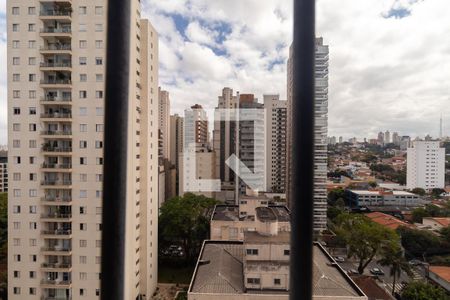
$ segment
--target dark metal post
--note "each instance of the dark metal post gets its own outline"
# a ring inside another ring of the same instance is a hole
[[[313,196],[314,174],[314,88],[315,84],[314,73],[315,49],[315,0],[294,0],[293,70],[292,132],[292,180],[291,184],[292,208],[291,251],[290,280],[290,300],[312,299],[312,283],[313,245]]]
[[[125,243],[127,155],[128,110],[130,63],[130,38],[131,0],[108,0],[108,9],[106,71],[105,102],[105,109],[104,158],[104,165],[102,239],[101,290],[101,299],[108,300],[125,300],[124,292],[125,288]]]

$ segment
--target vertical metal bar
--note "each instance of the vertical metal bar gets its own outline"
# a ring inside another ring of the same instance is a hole
[[[312,299],[312,285],[313,245],[313,196],[314,174],[314,88],[315,84],[314,73],[315,49],[315,0],[294,0],[294,24],[293,47],[293,90],[292,113],[292,180],[291,184],[292,206],[291,252],[290,277],[290,299],[294,300],[303,299]]]
[[[108,300],[121,300],[126,298],[124,294],[125,288],[125,254],[126,198],[127,164],[128,101],[129,97],[130,53],[130,38],[131,0],[108,0],[107,32],[106,76],[105,97],[105,107],[104,158],[104,165],[103,172],[104,176],[103,193],[102,248],[101,281],[101,299]]]

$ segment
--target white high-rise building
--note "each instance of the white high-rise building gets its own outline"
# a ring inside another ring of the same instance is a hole
[[[161,152],[162,158],[168,160],[170,156],[170,103],[169,92],[159,89],[159,110],[158,114],[159,118],[158,123],[161,139]]]
[[[387,130],[384,134],[384,143],[387,144],[391,142],[391,135],[389,131]]]
[[[327,168],[327,140],[328,118],[328,72],[329,50],[328,45],[323,45],[323,38],[316,38],[315,71],[315,142],[314,165],[315,169],[314,182],[314,230],[318,232],[326,229],[327,218],[326,214],[327,206],[327,192],[326,188]],[[290,157],[292,146],[292,107],[293,97],[292,93],[293,89],[293,66],[292,62],[293,56],[293,49],[291,45],[288,66],[287,92],[288,100],[287,153],[287,165],[286,169],[287,177],[286,181],[287,189],[287,200],[290,207],[293,201],[301,201],[297,195],[292,195],[290,185],[292,171],[291,166],[292,157]]]
[[[440,148],[440,141],[414,141],[411,148],[407,148],[407,186],[409,189],[418,188],[430,189],[437,188],[445,188],[445,148]]]
[[[107,1],[61,0],[30,0],[26,1],[8,0],[8,135],[10,170],[10,190],[8,202],[8,298],[13,300],[42,299],[99,299],[100,285],[103,156],[104,96]],[[157,127],[149,125],[158,123],[158,35],[150,23],[140,18],[140,2],[132,1],[130,28],[130,69],[128,105],[128,175],[124,180],[127,186],[125,284],[125,299],[149,298],[156,288],[157,280],[158,157],[157,152]]]
[[[267,191],[278,193],[285,193],[286,185],[285,186],[286,174],[286,140],[287,118],[287,101],[279,100],[279,95],[263,95],[264,103],[266,127],[265,151],[266,155],[266,185]]]
[[[182,151],[183,153],[183,138],[184,122],[184,118],[179,116],[180,115],[176,114],[170,116],[170,155],[169,159],[171,164],[175,167],[175,179],[173,184],[174,188],[173,194],[178,195],[179,193],[179,179],[180,169],[179,156]]]

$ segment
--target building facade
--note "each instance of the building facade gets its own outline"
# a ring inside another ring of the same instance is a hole
[[[159,97],[158,126],[160,131],[161,137],[161,142],[160,146],[161,148],[160,152],[163,159],[169,159],[170,155],[170,103],[169,92],[164,90],[159,87],[158,91]]]
[[[328,71],[329,51],[328,46],[323,44],[323,38],[316,38],[315,71],[315,127],[314,166],[315,170],[314,179],[314,231],[319,232],[325,229],[327,220],[326,216],[327,202],[326,180],[327,178],[327,141],[328,119]],[[286,173],[287,199],[289,206],[294,201],[299,201],[296,195],[292,195],[290,185],[292,178],[292,156],[292,135],[293,75],[293,47],[291,46],[288,62],[287,93],[287,158]]]
[[[174,190],[173,194],[178,195],[179,193],[179,179],[180,169],[179,156],[181,152],[182,154],[183,148],[184,124],[184,118],[179,116],[180,115],[176,114],[170,116],[170,132],[171,130],[170,137],[171,140],[170,145],[170,155],[169,159],[171,164],[175,169],[175,179],[173,185],[175,190]]]
[[[445,148],[440,148],[440,141],[414,141],[411,147],[407,149],[407,186],[409,189],[418,188],[428,189],[439,188],[445,188]]]
[[[285,193],[286,187],[286,141],[287,119],[287,101],[280,100],[278,95],[264,95],[264,101],[266,128],[265,134],[266,134],[265,142],[266,160],[265,164],[266,166],[266,188],[268,192],[279,193]]]
[[[8,191],[8,158],[7,151],[0,150],[0,193],[7,193]]]
[[[19,1],[8,0],[7,4],[8,24],[8,144],[12,145],[9,154],[11,180],[8,201],[8,299],[99,299],[101,251],[102,208],[104,95],[107,1],[60,0],[52,1],[43,0]],[[128,102],[128,157],[129,173],[125,179],[128,193],[126,224],[125,299],[150,296],[156,288],[157,272],[157,208],[158,198],[156,129],[148,124],[157,123],[158,51],[158,35],[150,23],[140,18],[140,2],[132,1],[130,28],[130,88]]]

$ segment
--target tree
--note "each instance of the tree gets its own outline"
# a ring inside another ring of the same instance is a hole
[[[412,214],[412,218],[413,222],[418,223],[422,223],[424,217],[429,217],[430,215],[428,211],[426,209],[422,208],[417,208],[413,210]]]
[[[390,247],[383,250],[383,258],[378,261],[382,266],[390,266],[390,274],[393,278],[392,293],[393,297],[395,294],[395,289],[396,281],[401,275],[401,271],[407,272],[408,276],[412,276],[412,273],[410,265],[404,257],[401,249],[397,243],[394,247]]]
[[[368,182],[368,185],[373,188],[377,187],[378,183],[377,185],[377,182],[373,181],[369,181],[371,182]]]
[[[445,242],[449,243],[450,245],[450,226],[449,226],[442,228],[440,232],[441,236]]]
[[[431,192],[431,195],[437,198],[439,198],[442,193],[445,193],[445,190],[441,188],[433,188]]]
[[[441,245],[440,241],[438,237],[432,233],[427,231],[414,229],[401,226],[397,230],[401,237],[401,241],[402,245],[406,251],[410,254],[415,257],[420,257],[425,260],[426,255],[441,253],[440,245]]]
[[[399,236],[392,230],[373,222],[363,215],[355,214],[343,213],[336,218],[336,223],[337,225],[336,232],[339,238],[343,239],[347,245],[349,258],[355,258],[359,260],[358,267],[359,274],[363,274],[364,270],[377,254],[381,253],[383,248],[388,248],[393,246],[391,245],[399,244]]]
[[[195,250],[199,249],[203,240],[208,238],[209,226],[209,214],[214,205],[218,203],[215,199],[209,198],[202,195],[197,195],[190,193],[186,193],[181,197],[177,196],[164,202],[160,210],[159,223],[160,236],[164,239],[163,243],[166,242],[181,241],[183,245],[186,255],[186,260],[189,261]]]
[[[425,282],[417,281],[415,282],[410,282],[403,290],[401,296],[401,300],[449,300],[450,298],[443,289]]]
[[[328,194],[328,202],[329,204],[334,206],[336,202],[339,198],[345,199],[345,193],[344,189],[340,188],[334,188],[336,189],[332,189]]]
[[[411,192],[420,196],[425,196],[426,192],[423,188],[413,188]]]

